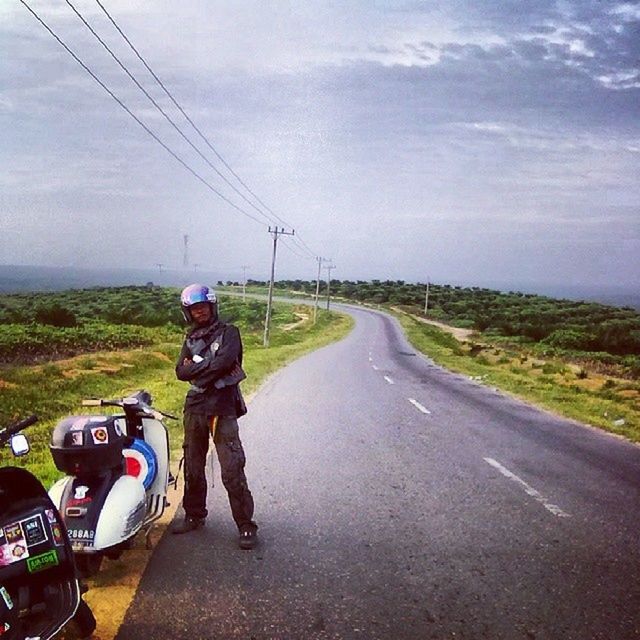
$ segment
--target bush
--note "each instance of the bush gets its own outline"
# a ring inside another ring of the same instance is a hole
[[[49,325],[57,327],[74,327],[78,324],[75,314],[70,310],[57,303],[49,305],[42,305],[37,307],[35,314],[35,321],[40,324]]]
[[[577,329],[557,329],[552,333],[541,341],[544,344],[558,349],[577,350],[585,351],[590,350],[594,342],[594,336]]]
[[[543,365],[542,369],[542,373],[546,375],[561,374],[566,373],[567,369],[564,365],[550,362],[548,362]]]
[[[90,351],[125,349],[153,344],[163,338],[179,342],[180,334],[174,331],[164,331],[154,328],[123,325],[111,325],[100,322],[95,322],[76,327],[59,327],[36,325],[0,325],[0,362],[30,362],[35,359],[64,357]]]

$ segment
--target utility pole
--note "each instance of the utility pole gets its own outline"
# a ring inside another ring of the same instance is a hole
[[[315,325],[317,319],[317,315],[319,300],[319,290],[320,284],[321,268],[322,262],[328,262],[331,260],[327,260],[321,257],[315,257],[318,263],[318,267],[316,288],[314,310],[314,314],[313,321]]]
[[[331,264],[326,266],[327,272],[328,270],[327,283],[327,303],[326,307],[327,311],[329,310],[330,306],[330,290],[331,274],[331,270],[337,267],[334,266],[336,265],[331,265]]]
[[[272,302],[275,274],[275,264],[278,235],[294,235],[296,231],[286,232],[283,227],[279,230],[277,226],[272,229],[269,225],[269,231],[273,236],[273,249],[271,271],[271,276],[268,297],[267,310],[265,324],[263,343],[264,347],[269,347],[269,342],[270,324],[271,318]]]
[[[428,308],[429,288],[429,276],[427,279],[426,291],[425,298],[424,314],[426,317]]]
[[[198,269],[201,265],[198,263],[194,263],[193,268],[194,266],[194,273],[196,273]]]
[[[248,267],[246,264],[241,267],[243,271],[243,302],[246,302],[246,270]]]
[[[186,269],[188,266],[188,243],[189,237],[186,233],[185,235],[183,235],[184,248],[183,257],[183,267]]]
[[[163,263],[156,263],[156,265],[159,269],[159,272],[162,273],[164,265]]]

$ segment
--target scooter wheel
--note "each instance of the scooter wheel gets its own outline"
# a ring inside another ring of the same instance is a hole
[[[74,557],[75,564],[80,578],[83,579],[88,578],[94,575],[99,571],[103,558],[102,554],[76,554]]]
[[[81,599],[73,619],[78,629],[81,638],[87,638],[92,635],[96,628],[96,620],[88,604],[82,599]]]

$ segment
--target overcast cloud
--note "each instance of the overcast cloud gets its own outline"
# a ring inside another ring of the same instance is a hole
[[[479,2],[473,0],[309,2],[138,1],[104,0],[106,8],[221,155],[267,207],[294,228],[306,245],[286,243],[279,248],[278,276],[313,278],[317,267],[308,252],[334,259],[336,278],[385,278],[443,282],[621,284],[637,289],[640,260],[640,3],[591,1]],[[261,221],[260,225],[216,196],[176,161],[109,97],[17,0],[1,0],[0,13],[0,263],[118,267],[181,266],[183,234],[189,234],[189,261],[235,278],[249,264],[248,275],[265,280],[269,271],[271,243],[266,221],[223,182],[179,136],[97,42],[64,0],[25,0],[125,104],[177,154],[229,199]],[[93,0],[71,1],[220,172],[235,180],[183,120]]]

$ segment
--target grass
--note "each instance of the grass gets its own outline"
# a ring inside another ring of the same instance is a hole
[[[526,347],[519,349],[512,344],[506,350],[487,343],[480,351],[476,344],[462,343],[435,326],[423,323],[406,314],[395,313],[413,346],[447,369],[458,372],[553,412],[625,437],[634,442],[640,442],[640,382],[627,380],[619,380],[577,367],[572,367],[569,363],[554,359],[543,360],[537,356],[532,357],[525,351]]]

